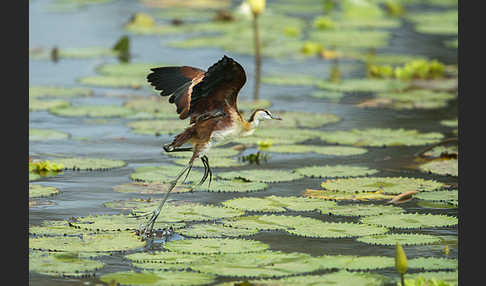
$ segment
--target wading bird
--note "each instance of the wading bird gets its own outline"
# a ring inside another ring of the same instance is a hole
[[[154,224],[170,192],[175,186],[180,178],[186,173],[185,181],[196,159],[200,158],[205,168],[204,174],[198,185],[204,184],[209,174],[211,184],[212,174],[207,154],[212,145],[237,137],[251,135],[262,120],[276,119],[282,120],[265,109],[256,109],[251,115],[248,121],[243,118],[237,108],[237,97],[240,90],[246,82],[246,76],[243,67],[231,58],[225,56],[206,71],[197,68],[186,66],[163,67],[153,68],[147,78],[148,82],[157,90],[161,90],[161,96],[170,96],[169,102],[177,105],[177,112],[182,120],[190,117],[190,126],[176,136],[172,142],[163,146],[165,152],[174,152],[189,151],[194,153],[188,163],[176,177],[169,187],[161,203],[153,212],[147,224],[142,227],[141,234],[146,235],[151,235]],[[192,147],[181,147],[184,143],[192,143]]]

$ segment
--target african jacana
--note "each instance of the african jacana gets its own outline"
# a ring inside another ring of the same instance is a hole
[[[203,184],[206,180],[209,172],[211,182],[212,172],[206,155],[212,145],[235,137],[251,135],[262,120],[276,119],[282,120],[265,109],[256,109],[251,115],[248,121],[243,118],[237,108],[237,97],[240,90],[246,82],[246,76],[243,67],[231,58],[225,56],[206,71],[197,68],[186,66],[161,67],[153,68],[147,78],[151,85],[157,90],[161,90],[161,96],[170,96],[169,103],[176,103],[179,119],[185,119],[190,116],[190,126],[176,136],[172,142],[163,146],[165,152],[193,151],[193,154],[186,167],[177,175],[175,180],[170,184],[169,188],[162,201],[142,230],[143,235],[151,234],[155,222],[170,192],[175,186],[180,178],[187,172],[187,177],[196,159],[200,157],[205,168],[204,174],[201,180],[197,185]],[[192,143],[192,147],[181,148],[181,146],[188,142]]]

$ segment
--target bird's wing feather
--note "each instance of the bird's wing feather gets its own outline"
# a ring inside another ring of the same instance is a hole
[[[191,117],[191,123],[197,122],[221,115],[228,111],[237,111],[236,101],[238,93],[246,81],[246,75],[242,66],[232,59],[225,56],[220,60],[209,68],[200,82],[193,86],[191,97],[189,114]]]
[[[147,77],[148,82],[157,90],[161,90],[161,96],[170,96],[169,101],[171,103],[175,103],[177,107],[177,113],[180,114],[180,119],[186,119],[189,115],[192,87],[201,81],[206,71],[197,68],[186,66],[171,66],[169,67],[160,67],[151,69],[152,72]]]

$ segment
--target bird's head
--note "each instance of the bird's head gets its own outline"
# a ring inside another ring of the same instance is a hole
[[[278,120],[282,120],[280,117],[273,115],[272,114],[269,110],[265,109],[256,109],[252,114],[250,117],[249,122],[257,122],[263,120],[272,120],[270,119]]]

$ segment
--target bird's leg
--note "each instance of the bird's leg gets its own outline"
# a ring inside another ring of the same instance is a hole
[[[204,157],[201,157],[201,162],[202,160],[205,169],[204,172],[204,174],[201,180],[196,186],[198,186],[204,183],[207,178],[209,169],[207,163],[206,159],[205,161],[206,156],[202,156]]]
[[[177,183],[179,179],[183,176],[185,172],[191,169],[193,163],[191,159],[191,162],[179,173],[175,179],[170,185],[167,191],[158,207],[152,212],[152,216],[147,223],[148,224],[142,225],[140,232],[142,235],[144,239],[152,234],[153,227],[156,220],[171,191],[173,190]]]
[[[186,180],[187,179],[189,174],[191,170],[193,165],[191,163],[189,169],[190,170],[188,170],[184,179],[182,182],[182,184],[184,184]]]
[[[163,145],[163,148],[165,152],[186,152],[193,151],[193,148],[191,147],[180,148],[176,148],[172,147],[170,143],[168,144]]]
[[[209,173],[210,178],[209,181],[208,188],[210,187],[212,180],[212,171],[209,164],[209,160],[207,156],[204,156],[206,161],[207,166]]]

